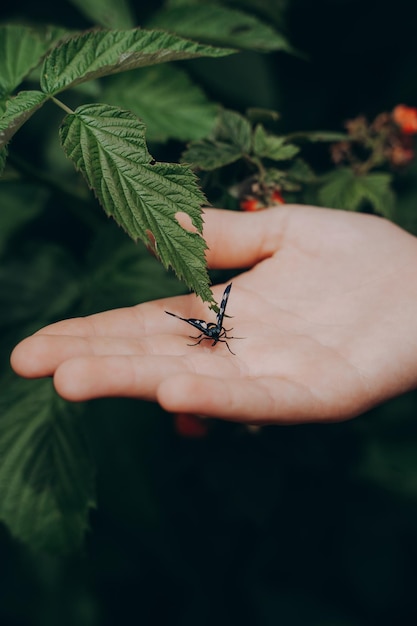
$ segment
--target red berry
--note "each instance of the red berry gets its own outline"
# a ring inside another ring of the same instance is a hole
[[[274,190],[271,195],[271,202],[274,204],[285,204],[285,201],[281,194],[278,190]]]
[[[202,419],[193,414],[181,413],[177,413],[173,415],[174,421],[174,426],[176,433],[184,437],[193,438],[201,438],[206,436],[208,432],[208,423]]]
[[[398,125],[404,134],[408,135],[417,134],[417,108],[399,104],[393,109],[392,114],[394,122]]]
[[[240,206],[241,210],[245,211],[250,212],[256,211],[262,208],[263,208],[260,202],[255,198],[248,198],[240,202]]]

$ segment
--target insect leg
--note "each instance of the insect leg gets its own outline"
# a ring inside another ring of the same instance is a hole
[[[232,355],[236,355],[235,354],[230,348],[227,341],[224,339],[218,339],[219,342],[225,343],[229,351]],[[228,337],[228,339],[234,338],[232,337]]]
[[[200,344],[203,340],[207,339],[211,339],[210,337],[204,336],[201,337],[201,335],[198,337],[191,337],[189,338],[198,339],[200,336],[201,338],[200,340],[193,344],[186,344],[189,346],[195,346]]]

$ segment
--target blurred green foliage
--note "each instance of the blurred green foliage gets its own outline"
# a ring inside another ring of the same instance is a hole
[[[417,395],[411,392],[349,423],[265,428],[255,434],[238,425],[211,423],[207,438],[186,440],[175,433],[171,417],[154,405],[126,400],[101,400],[85,404],[83,418],[97,470],[97,509],[92,511],[85,548],[66,557],[28,551],[0,527],[0,625],[9,626],[109,626],[125,624],[292,626],[386,626],[417,623],[415,602],[417,542]],[[283,132],[320,129],[340,131],[344,120],[362,113],[370,117],[401,102],[417,106],[417,46],[415,36],[417,6],[405,0],[383,5],[375,0],[287,0],[286,24],[288,39],[301,55],[243,53],[218,62],[207,60],[192,61],[192,71],[212,98],[242,112],[251,105],[281,111]],[[182,286],[139,246],[130,241],[98,211],[92,215],[73,205],[65,194],[30,182],[22,211],[0,217],[0,362],[4,375],[0,392],[13,380],[6,360],[15,342],[42,325],[58,318],[122,306],[181,292]],[[81,29],[92,25],[72,4],[47,2],[21,3],[1,8],[2,19],[37,19]],[[37,151],[50,117],[42,112],[23,140],[16,136],[16,147],[41,165],[47,160],[71,184],[71,170],[55,157],[55,138],[50,139],[47,155]],[[392,219],[417,234],[417,168],[414,164],[397,182],[398,199]],[[283,1],[245,2],[230,5],[252,6],[278,24]],[[160,2],[136,2],[136,23],[143,23]],[[175,156],[179,148],[173,142],[155,148],[159,159]],[[17,197],[11,181],[1,194],[1,211]]]

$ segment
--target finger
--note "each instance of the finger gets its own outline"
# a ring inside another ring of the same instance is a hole
[[[209,248],[206,254],[208,265],[212,268],[232,268],[249,267],[272,255],[277,249],[283,233],[283,228],[288,212],[288,207],[276,207],[253,213],[247,213],[215,209],[204,209],[204,226],[203,235]]]
[[[71,401],[82,401],[102,397],[126,397],[139,398],[147,400],[156,400],[156,391],[162,380],[176,375],[180,372],[191,372],[198,368],[205,376],[209,376],[212,371],[222,372],[226,378],[232,374],[237,377],[236,367],[227,359],[201,354],[191,360],[187,355],[175,356],[151,356],[141,357],[129,355],[120,355],[76,357],[65,361],[57,367],[54,378],[54,382],[57,392],[64,398]]]
[[[151,353],[154,347],[146,344],[146,340],[141,341],[130,338],[94,337],[83,337],[62,335],[37,334],[22,341],[13,351],[11,357],[11,365],[15,372],[23,377],[32,378],[51,376],[62,362],[77,357],[112,355],[132,355],[145,354],[147,350]]]
[[[51,324],[40,329],[34,336],[42,334],[53,335],[62,335],[86,337],[91,336],[106,336],[110,337],[133,336],[140,336],[161,332],[160,321],[165,320],[166,316],[162,314],[170,299],[163,299],[134,306],[110,310],[83,317],[72,318]]]
[[[346,419],[355,414],[350,406],[337,406],[337,397],[333,404],[314,394],[306,387],[289,380],[276,378],[248,379],[228,379],[203,376],[190,373],[183,373],[164,379],[157,389],[156,398],[163,408],[169,412],[182,412],[254,424],[269,424],[273,423],[290,424],[328,420],[332,421]]]
[[[64,399],[72,401],[83,401],[95,398],[110,397],[131,397],[151,400],[155,399],[157,385],[161,379],[161,375],[168,376],[185,369],[188,364],[180,357],[165,359],[162,365],[159,359],[148,358],[146,367],[140,367],[138,357],[128,356],[108,356],[106,357],[93,357],[73,358],[62,363],[55,372],[54,381],[56,390]]]

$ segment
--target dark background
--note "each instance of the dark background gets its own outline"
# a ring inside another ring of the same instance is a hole
[[[0,526],[0,624],[6,626],[103,626],[133,624],[291,626],[380,626],[417,624],[416,590],[417,530],[417,395],[407,394],[349,423],[290,427],[266,427],[254,434],[242,426],[213,422],[206,438],[189,440],[176,434],[171,418],[154,405],[123,400],[89,402],[86,421],[97,466],[98,508],[91,514],[91,528],[82,552],[65,558],[30,552],[10,538],[8,531]],[[248,106],[271,107],[282,112],[282,130],[341,130],[344,120],[362,113],[371,117],[402,102],[417,107],[417,48],[416,43],[417,3],[401,0],[387,4],[371,0],[290,0],[286,25],[289,38],[301,56],[244,54],[215,63],[201,60],[192,67],[210,95],[229,106],[243,111]],[[76,28],[90,25],[68,4],[22,2],[1,9],[1,18],[56,19]],[[415,232],[417,206],[416,173],[412,168],[401,182],[395,220]],[[137,3],[138,24],[157,3]],[[10,348],[18,335],[12,333],[5,347]],[[57,224],[48,223],[52,233]]]

